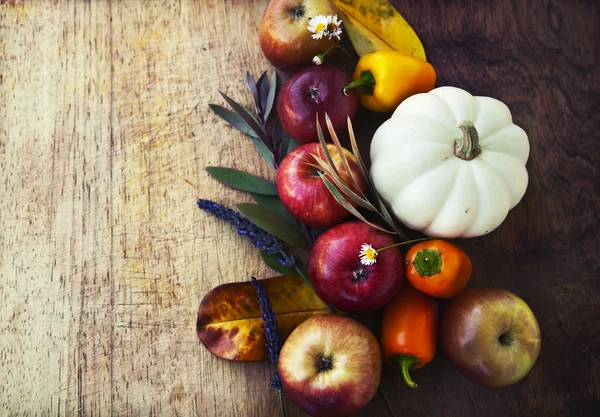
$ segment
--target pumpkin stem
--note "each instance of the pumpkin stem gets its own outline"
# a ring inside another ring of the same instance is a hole
[[[477,131],[471,121],[463,121],[457,126],[463,133],[463,137],[455,140],[454,145],[454,154],[459,158],[469,161],[478,156],[481,152],[481,148],[479,144],[479,136]]]

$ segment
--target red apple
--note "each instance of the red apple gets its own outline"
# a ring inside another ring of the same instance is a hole
[[[339,70],[329,66],[323,65],[321,66],[312,66],[296,73],[284,83],[277,97],[277,110],[283,129],[295,140],[302,143],[317,141],[318,137],[316,127],[316,114],[318,114],[321,127],[326,139],[330,137],[325,120],[325,112],[330,118],[334,129],[340,135],[347,131],[347,118],[354,119],[357,111],[357,100],[356,93],[350,91],[346,96],[342,90],[351,80],[348,76]]]
[[[281,350],[278,364],[279,372],[285,394],[302,410],[313,416],[321,417],[339,417],[348,416],[358,411],[371,401],[377,391],[380,381],[382,364],[379,345],[373,333],[362,324],[351,318],[332,314],[310,318],[298,326],[291,334]]]
[[[328,230],[317,239],[308,256],[308,268],[309,278],[317,295],[326,303],[342,311],[353,312],[370,311],[381,307],[394,297],[399,291],[404,275],[403,255],[398,247],[393,247],[380,252],[373,265],[361,265],[359,254],[362,244],[368,244],[377,249],[395,244],[390,234],[381,231],[360,221],[354,221],[341,224]]]
[[[261,18],[258,35],[261,48],[267,59],[276,67],[283,70],[288,70],[303,65],[310,64],[314,56],[321,54],[337,42],[336,38],[331,39],[327,37],[317,40],[312,38],[312,33],[308,30],[310,18],[319,15],[337,15],[337,9],[330,0],[270,0]]]
[[[312,155],[317,155],[324,159],[325,155],[319,143],[310,143],[301,146],[289,153],[283,160],[277,172],[277,187],[279,196],[284,206],[293,217],[303,224],[320,228],[328,228],[349,218],[351,214],[333,197],[323,181],[318,174],[318,168],[314,166],[316,162]],[[334,145],[328,144],[327,146],[333,161],[344,181],[354,192],[358,192],[352,181],[350,175],[343,166],[340,155]],[[344,148],[344,153],[348,160],[348,164],[359,187],[364,191],[366,187],[365,181],[352,154]]]
[[[528,373],[535,363],[540,351],[541,343],[540,329],[534,313],[523,300],[511,292],[500,289],[470,289],[459,295],[445,312],[441,327],[441,344],[444,351],[460,372],[476,383],[487,386],[498,387],[511,385],[519,381]]]

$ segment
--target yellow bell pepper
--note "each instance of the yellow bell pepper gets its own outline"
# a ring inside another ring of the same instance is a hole
[[[348,89],[356,88],[360,103],[367,109],[377,112],[392,112],[404,100],[414,94],[428,92],[435,87],[436,73],[432,65],[425,61],[396,51],[386,50],[365,55],[360,59],[354,72],[353,81],[344,88],[344,94]]]

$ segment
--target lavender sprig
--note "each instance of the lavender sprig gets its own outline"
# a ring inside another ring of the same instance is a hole
[[[224,206],[209,200],[203,199],[199,199],[197,202],[199,208],[214,215],[218,218],[226,221],[235,226],[239,235],[248,238],[253,245],[271,255],[279,254],[277,259],[280,264],[287,267],[293,267],[295,264],[295,258],[291,255],[283,251],[283,242],[276,237],[260,228],[240,214]]]
[[[265,333],[267,341],[267,348],[269,352],[269,359],[274,363],[278,363],[279,353],[282,345],[277,326],[277,321],[267,294],[263,286],[255,277],[251,277],[252,284],[257,292],[259,304],[261,308],[264,325]]]
[[[277,325],[276,316],[272,309],[272,307],[266,291],[262,285],[255,277],[251,277],[251,282],[253,286],[257,291],[258,301],[261,308],[265,334],[267,341],[266,347],[267,347],[269,354],[269,358],[273,363],[277,365],[282,344]],[[286,413],[283,398],[283,390],[281,380],[278,371],[275,371],[271,385],[279,391],[282,414],[285,417]]]

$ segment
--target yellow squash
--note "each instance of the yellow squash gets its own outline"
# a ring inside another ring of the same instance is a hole
[[[360,57],[373,52],[384,50],[391,50],[393,49],[358,21],[350,18],[342,12],[339,12],[340,17],[343,21],[343,26],[349,37],[355,50]]]
[[[360,56],[380,50],[391,49],[426,61],[425,51],[420,40],[412,28],[393,6],[386,0],[333,0],[334,4],[345,17],[343,24],[357,52]]]

